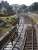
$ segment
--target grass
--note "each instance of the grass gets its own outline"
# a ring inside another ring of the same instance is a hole
[[[6,26],[4,27],[0,27],[0,32],[3,32],[1,33],[9,31],[13,25],[14,22],[16,22],[16,17],[14,16],[9,16],[7,17],[0,17],[0,19],[4,21],[5,23],[6,21]]]
[[[36,12],[32,12],[31,15],[30,15],[33,20],[34,23],[38,24],[38,14]]]
[[[38,21],[38,18],[37,18],[33,16],[32,19],[33,19],[33,23],[36,23],[37,25]]]
[[[10,30],[10,28],[0,28],[0,32],[3,33],[4,33]]]

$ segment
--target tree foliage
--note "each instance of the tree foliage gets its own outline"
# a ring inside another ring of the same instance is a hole
[[[33,3],[30,7],[29,6],[30,11],[38,11],[38,2]]]
[[[0,4],[0,11],[4,10],[2,11],[6,14],[7,11],[7,14],[13,14],[14,10],[13,12],[12,7],[13,6],[9,5],[10,4],[6,1],[2,1]],[[3,8],[4,8],[4,9],[3,10]]]

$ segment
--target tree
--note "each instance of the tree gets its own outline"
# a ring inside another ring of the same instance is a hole
[[[3,12],[7,14],[13,14],[14,11],[12,10],[12,6],[11,5],[9,5],[9,3],[7,1],[3,1],[0,3],[0,12],[1,10],[4,10]],[[5,10],[4,9],[5,9]]]
[[[30,7],[29,6],[30,11],[38,11],[38,2],[33,3]]]
[[[23,8],[21,9],[26,9],[27,7],[27,6],[23,4],[21,7]]]

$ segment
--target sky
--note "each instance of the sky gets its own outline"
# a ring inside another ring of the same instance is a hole
[[[20,4],[18,5],[24,4],[28,6],[30,6],[32,3],[37,2],[38,2],[38,0],[0,0],[0,2],[3,1],[7,1],[10,5],[13,4]]]

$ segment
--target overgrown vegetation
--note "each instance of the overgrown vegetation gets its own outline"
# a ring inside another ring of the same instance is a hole
[[[9,16],[11,17],[7,16],[9,17],[0,17],[0,19],[6,23],[6,25],[1,27],[0,28],[0,32],[6,32],[10,30],[11,28],[12,27],[16,25],[16,17],[12,16],[13,17]],[[1,25],[3,24],[1,23],[0,23]]]

